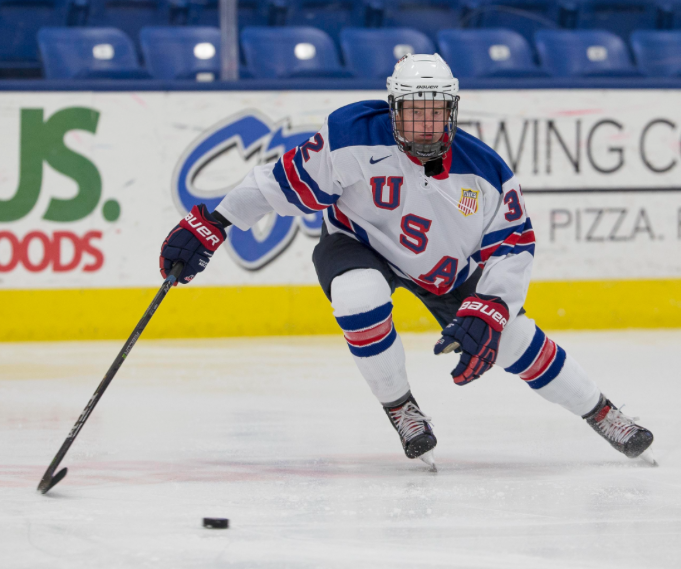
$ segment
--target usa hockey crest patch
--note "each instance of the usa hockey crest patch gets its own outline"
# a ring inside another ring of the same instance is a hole
[[[475,190],[464,188],[462,188],[462,193],[457,207],[464,216],[474,215],[478,210],[478,202],[479,190]]]

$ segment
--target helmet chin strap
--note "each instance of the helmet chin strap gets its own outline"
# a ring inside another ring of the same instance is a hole
[[[441,140],[436,143],[428,144],[422,144],[411,142],[406,145],[405,152],[417,159],[421,160],[424,166],[425,174],[428,178],[439,175],[444,171],[443,160],[443,156],[442,152],[445,146]],[[426,153],[426,156],[421,155]]]
[[[440,140],[429,144],[413,142],[408,143],[406,150],[407,152],[416,158],[423,160],[432,160],[443,155],[446,151],[446,145]]]

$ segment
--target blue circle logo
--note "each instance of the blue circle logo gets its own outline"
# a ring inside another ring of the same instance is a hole
[[[245,167],[252,161],[262,164],[277,160],[287,151],[305,142],[315,134],[317,130],[303,129],[290,129],[287,121],[274,124],[258,112],[253,110],[235,115],[208,129],[190,145],[181,157],[175,169],[172,181],[172,193],[176,206],[182,215],[186,215],[194,205],[205,203],[210,211],[214,210],[228,192],[239,184],[242,180],[228,180],[224,187],[214,190],[200,190],[195,183],[200,174],[221,158],[228,158]],[[285,217],[272,213],[264,228],[243,231],[234,226],[230,227],[226,243],[230,254],[239,265],[248,270],[259,270],[279,256],[290,245],[299,229],[305,234],[314,237],[320,234],[322,222],[322,212],[300,217]]]

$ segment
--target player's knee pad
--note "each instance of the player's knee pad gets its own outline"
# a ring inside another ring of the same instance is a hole
[[[563,368],[566,358],[566,354],[564,350],[549,338],[536,326],[534,321],[523,314],[514,319],[504,330],[501,338],[497,363],[503,367],[507,372],[518,375],[533,389],[540,389],[556,378]]]
[[[334,309],[334,316],[343,331],[351,353],[359,357],[368,357],[378,355],[392,346],[396,338],[396,334],[392,320],[391,289],[382,274],[374,269],[355,269],[338,276],[332,281],[331,288],[332,305]]]

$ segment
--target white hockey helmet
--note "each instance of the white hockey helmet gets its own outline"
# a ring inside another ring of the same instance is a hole
[[[394,138],[401,150],[415,157],[426,160],[436,159],[444,155],[450,148],[455,134],[459,99],[458,93],[459,87],[458,79],[454,78],[450,68],[439,54],[432,55],[420,54],[408,54],[400,59],[395,66],[392,76],[387,78],[387,85]],[[420,108],[437,108],[445,111],[443,131],[442,136],[435,140],[426,141],[408,140],[407,138],[420,138],[412,134],[419,131],[416,123],[406,124],[402,111],[405,101],[420,102]],[[413,135],[405,137],[407,131]],[[444,101],[443,105],[435,101]]]

